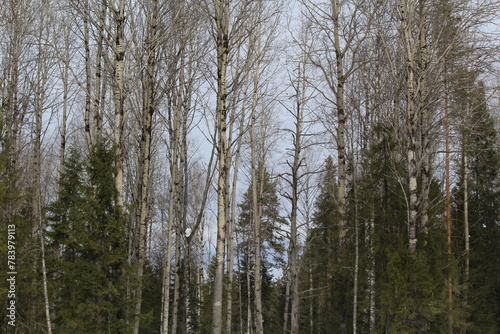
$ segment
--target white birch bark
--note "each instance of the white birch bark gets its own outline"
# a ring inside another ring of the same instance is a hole
[[[421,152],[420,151],[421,161],[421,194],[420,221],[420,225],[424,233],[427,233],[429,217],[429,211],[430,173],[430,165],[431,157],[429,136],[431,132],[429,114],[429,95],[427,82],[428,62],[427,37],[428,33],[427,20],[427,9],[426,0],[420,0],[419,3],[419,62],[419,72],[422,73],[419,82],[419,94],[420,98],[418,102],[420,111],[420,123],[419,127]]]
[[[38,46],[37,51],[38,55],[35,93],[35,140],[33,152],[33,182],[34,194],[32,210],[33,220],[33,236],[34,240],[38,236],[40,242],[41,252],[42,282],[44,301],[44,308],[48,333],[52,334],[52,324],[51,320],[49,296],[47,282],[47,273],[45,257],[45,243],[43,231],[42,210],[41,175],[41,169],[42,157],[41,153],[42,143],[42,125],[44,106],[46,95],[46,87],[48,79],[48,74],[47,61],[49,58],[42,39],[49,37],[44,35],[45,31],[45,17],[48,13],[46,11],[46,3],[42,3],[39,14],[40,23],[39,32],[37,37]]]
[[[85,52],[85,103],[84,120],[85,136],[87,147],[89,150],[93,145],[91,134],[90,118],[91,110],[91,83],[92,79],[91,74],[91,65],[90,46],[89,17],[90,15],[89,0],[86,0],[84,4],[83,13],[84,46]]]
[[[101,9],[99,18],[99,22],[97,46],[95,66],[96,66],[95,73],[95,81],[93,101],[93,108],[92,131],[91,131],[94,142],[101,140],[102,136],[102,125],[101,104],[105,96],[104,92],[105,88],[104,80],[102,80],[103,72],[103,53],[105,49],[104,41],[105,27],[107,16],[107,8],[108,10],[107,0],[104,0],[100,5]]]
[[[416,110],[415,99],[415,45],[412,34],[412,25],[415,15],[415,0],[402,0],[400,7],[402,15],[401,22],[404,42],[406,74],[406,112],[407,122],[408,144],[407,152],[409,196],[408,221],[408,247],[411,252],[416,252],[418,239],[417,231],[419,220],[419,205],[417,185],[418,173],[418,162],[417,151],[419,151],[418,142],[418,114]]]
[[[341,3],[337,0],[332,0],[332,16],[333,26],[334,48],[336,59],[337,88],[335,96],[336,100],[337,116],[338,125],[337,132],[338,175],[338,198],[339,204],[338,208],[339,214],[339,245],[341,250],[346,234],[345,225],[346,227],[346,199],[347,195],[346,188],[347,177],[346,172],[345,130],[346,119],[345,110],[345,103],[344,88],[346,81],[346,77],[344,74],[344,52],[340,40],[340,9]]]
[[[212,334],[220,334],[222,331],[222,301],[223,291],[224,263],[226,232],[227,185],[228,179],[228,170],[227,161],[228,147],[226,130],[227,128],[227,111],[226,107],[227,91],[227,66],[229,47],[229,0],[215,0],[215,7],[216,38],[217,56],[217,101],[216,112],[217,146],[219,174],[217,185],[217,234],[215,274],[213,304],[212,321]]]
[[[139,284],[134,294],[136,301],[135,307],[134,334],[139,334],[143,283],[144,267],[146,255],[149,208],[150,169],[151,161],[152,121],[155,111],[155,88],[156,82],[155,78],[156,64],[157,40],[156,32],[157,26],[158,4],[158,0],[152,0],[151,7],[147,20],[146,52],[147,64],[144,76],[143,89],[143,100],[141,130],[141,134],[138,165],[139,169],[138,192],[138,204],[135,218],[138,229],[138,247],[136,263],[137,267],[137,279]],[[100,89],[100,85],[95,84],[97,88]],[[95,125],[97,128],[98,120]]]
[[[369,299],[369,333],[372,334],[376,332],[376,274],[375,276],[376,263],[374,242],[375,234],[375,208],[373,205],[370,209],[369,232],[369,243],[368,241],[369,248],[369,254],[370,262],[368,270]]]
[[[114,135],[114,139],[116,154],[116,167],[115,186],[117,190],[117,205],[123,210],[123,162],[124,158],[123,145],[123,131],[125,119],[125,113],[124,102],[125,98],[124,91],[124,70],[125,48],[125,0],[119,0],[116,7],[112,8],[114,22],[115,26],[114,39],[115,39],[114,52],[115,57],[114,62],[114,102],[115,112]]]
[[[255,329],[256,334],[263,334],[262,297],[262,279],[261,268],[262,264],[261,258],[262,254],[261,219],[262,218],[261,211],[262,204],[260,201],[263,183],[263,177],[258,177],[263,175],[263,162],[257,160],[256,152],[257,148],[257,141],[255,137],[255,128],[257,121],[257,117],[258,89],[260,76],[261,50],[261,28],[259,22],[255,36],[255,42],[252,43],[256,54],[256,66],[253,79],[252,106],[251,113],[250,136],[251,162],[251,175],[253,224],[254,248],[254,277]],[[262,6],[261,1],[258,1],[258,11],[257,15],[260,19],[260,13]]]
[[[230,211],[230,216],[228,228],[227,249],[227,270],[228,280],[227,303],[226,330],[227,333],[231,333],[232,327],[232,299],[234,280],[234,272],[233,268],[234,264],[234,229],[236,217],[237,184],[238,180],[239,166],[241,151],[245,119],[246,118],[245,105],[243,105],[241,112],[238,134],[238,138],[236,144],[236,148],[233,171],[233,176],[231,192]]]

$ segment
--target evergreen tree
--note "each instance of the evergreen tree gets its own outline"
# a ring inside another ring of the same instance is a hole
[[[341,299],[339,295],[347,290],[338,290],[339,274],[338,258],[339,234],[338,207],[337,195],[338,195],[335,169],[331,155],[325,162],[325,166],[319,187],[320,193],[316,202],[316,208],[313,219],[314,225],[308,236],[306,251],[303,258],[303,268],[310,270],[314,278],[312,287],[302,288],[301,290],[313,289],[317,291],[309,301],[317,305],[312,316],[314,319],[315,333],[327,333],[332,330],[339,330],[339,316]],[[305,315],[300,318],[307,324],[310,320],[310,315]],[[308,282],[303,277],[302,282]]]
[[[21,185],[19,166],[12,164],[12,148],[8,138],[4,137],[3,119],[0,118],[0,239],[0,249],[2,256],[0,260],[0,267],[5,268],[0,275],[1,282],[7,282],[7,272],[16,272],[15,279],[15,290],[9,293],[10,285],[0,284],[0,304],[7,308],[11,301],[15,301],[16,309],[15,327],[7,324],[12,319],[4,315],[0,323],[0,329],[6,333],[16,329],[23,332],[46,330],[45,322],[43,314],[43,299],[42,290],[38,288],[40,269],[38,263],[39,257],[39,241],[33,233],[31,202],[33,193],[30,189],[23,189]]]
[[[273,285],[269,274],[274,262],[282,264],[282,260],[280,257],[283,253],[282,239],[277,231],[284,222],[284,218],[280,217],[279,210],[280,202],[277,193],[277,183],[271,179],[271,175],[265,169],[262,173],[258,171],[257,175],[263,175],[262,181],[258,176],[257,185],[257,189],[263,189],[258,199],[258,204],[261,208],[262,215],[261,220],[262,260],[261,264],[262,282],[262,296],[264,327],[265,332],[272,330],[272,326],[276,326],[276,314],[277,310],[272,308],[272,305],[277,305],[276,292],[277,287]],[[242,305],[244,323],[246,324],[248,306],[253,310],[254,296],[254,278],[252,273],[254,269],[253,249],[254,245],[253,224],[252,188],[250,185],[248,189],[244,194],[242,202],[238,205],[241,210],[237,224],[236,230],[241,236],[241,240],[237,246],[239,250],[241,267],[237,276],[238,282],[241,286],[242,295],[240,302]],[[235,316],[240,316],[239,305],[233,306]],[[250,295],[246,292],[250,290]]]
[[[455,242],[454,246],[464,270],[461,282],[465,284],[465,290],[458,295],[469,311],[464,327],[470,328],[471,332],[490,333],[497,333],[500,329],[500,280],[496,272],[500,265],[500,247],[498,242],[500,238],[500,180],[498,170],[500,163],[500,153],[498,149],[498,139],[493,120],[487,105],[484,85],[480,82],[472,84],[470,88],[456,92],[457,105],[467,114],[462,115],[463,123],[462,131],[464,161],[468,162],[466,167],[462,165],[460,171],[460,182],[455,190],[454,205]],[[468,212],[470,249],[468,254],[464,248],[464,178],[468,180]]]
[[[401,145],[393,139],[392,132],[381,125],[375,125],[375,134],[376,140],[366,152],[362,175],[358,183],[359,188],[358,192],[361,203],[360,215],[362,220],[374,220],[374,231],[364,230],[361,235],[368,233],[374,240],[377,312],[376,317],[377,329],[385,332],[408,333],[442,333],[445,322],[446,301],[443,270],[447,265],[444,225],[442,221],[443,205],[430,206],[428,229],[419,232],[419,238],[422,242],[420,252],[412,253],[407,246],[407,226],[406,222],[407,210],[406,194],[401,180],[406,180],[407,172],[403,164],[394,158]],[[442,203],[440,184],[431,178],[429,194],[430,203]],[[368,253],[361,249],[362,254]]]
[[[72,149],[65,162],[57,200],[48,207],[48,219],[50,223],[49,240],[54,257],[52,268],[59,268],[52,276],[56,295],[54,299],[56,332],[91,333],[123,332],[127,326],[125,320],[127,303],[125,298],[127,271],[126,261],[127,257],[126,225],[117,202],[116,186],[114,186],[115,162],[113,150],[109,149],[105,143],[98,143],[92,150],[87,159],[83,160],[78,150]]]
[[[275,233],[280,224],[285,222],[280,216],[279,210],[280,204],[277,192],[277,186],[276,181],[272,181],[270,173],[266,170],[262,173],[257,173],[257,175],[264,175],[262,180],[258,176],[257,185],[258,190],[262,186],[262,193],[258,201],[259,205],[262,206],[262,222],[261,237],[265,245],[264,249],[272,249],[278,252],[282,251],[281,239],[277,233]],[[242,202],[237,206],[241,209],[237,226],[238,232],[242,232],[245,239],[240,245],[244,246],[252,239],[251,225],[254,213],[252,207],[252,188],[250,185],[243,197]]]

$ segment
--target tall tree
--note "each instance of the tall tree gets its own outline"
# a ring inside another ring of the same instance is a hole
[[[237,229],[241,236],[238,248],[243,266],[240,273],[240,279],[244,279],[244,285],[247,289],[244,302],[247,309],[247,315],[245,318],[247,325],[247,330],[256,331],[258,324],[252,321],[252,315],[257,313],[255,301],[257,293],[262,293],[262,308],[263,332],[267,330],[267,323],[270,323],[269,315],[264,312],[271,300],[271,296],[264,294],[266,280],[265,273],[270,264],[265,255],[266,254],[269,259],[273,253],[281,254],[281,240],[276,234],[284,220],[280,216],[280,202],[277,193],[277,185],[276,180],[272,180],[270,174],[261,164],[256,174],[256,187],[252,182],[243,196],[243,200],[239,205],[241,211],[238,222]],[[262,273],[260,285],[261,292],[255,288],[258,278],[253,273],[260,272]],[[260,225],[257,238],[255,227],[255,216],[259,214]],[[257,261],[259,256],[256,251],[258,248],[257,241],[261,242],[261,262]],[[258,264],[261,268],[258,272],[255,268]],[[254,191],[257,191],[257,196],[254,196]]]
[[[496,332],[500,326],[498,320],[499,309],[497,304],[491,300],[500,286],[499,281],[490,271],[498,265],[498,258],[490,255],[499,253],[498,244],[492,240],[497,240],[500,235],[498,225],[500,194],[498,190],[499,176],[497,167],[500,161],[500,157],[497,146],[498,138],[486,97],[486,89],[483,83],[475,81],[473,76],[474,82],[458,91],[457,102],[460,109],[465,112],[460,129],[463,142],[462,160],[468,162],[460,167],[461,181],[454,202],[455,212],[454,217],[455,225],[465,227],[454,232],[456,238],[469,238],[469,243],[453,244],[454,248],[458,254],[465,254],[461,260],[464,271],[462,281],[465,285],[464,300],[468,308],[475,311],[469,313],[466,324],[462,324],[468,332],[480,331],[485,333]],[[463,236],[467,231],[469,236]]]
[[[88,158],[84,160],[76,149],[72,150],[65,164],[57,200],[48,207],[50,228],[48,236],[54,261],[58,264],[59,269],[56,278],[58,292],[55,298],[55,313],[57,317],[54,321],[58,329],[69,331],[89,331],[103,333],[110,330],[116,333],[121,333],[127,331],[126,313],[126,297],[125,292],[127,271],[126,252],[126,229],[120,207],[117,203],[117,194],[114,182],[116,172],[114,152],[103,142],[94,147]]]
[[[145,72],[143,75],[143,104],[142,111],[141,132],[138,167],[139,171],[139,179],[137,184],[138,194],[138,198],[135,216],[135,222],[136,226],[133,231],[138,231],[137,240],[137,251],[136,256],[133,260],[137,267],[137,273],[138,287],[134,294],[136,300],[134,333],[138,334],[139,330],[142,296],[144,269],[146,253],[149,211],[150,199],[149,201],[150,178],[152,133],[152,122],[157,106],[155,90],[156,90],[157,54],[157,30],[159,10],[158,1],[154,0],[152,2],[145,5],[146,15],[146,39],[145,43],[146,65]]]
[[[216,257],[212,320],[212,334],[220,334],[222,331],[222,317],[224,266],[224,261],[226,238],[226,212],[228,199],[227,188],[229,173],[229,169],[227,165],[227,158],[229,149],[227,139],[227,74],[229,47],[229,6],[230,2],[227,0],[216,0],[214,3],[215,16],[217,67],[217,93],[216,116],[217,156],[218,168],[219,172],[217,184],[217,234]]]

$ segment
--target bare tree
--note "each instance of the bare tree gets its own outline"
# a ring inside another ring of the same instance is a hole
[[[229,48],[229,1],[225,0],[216,0],[214,3],[215,7],[216,39],[217,63],[217,104],[216,108],[217,150],[217,157],[219,173],[217,185],[217,239],[216,256],[215,279],[214,294],[213,298],[212,331],[213,334],[220,334],[222,331],[222,307],[224,264],[224,259],[226,235],[226,227],[227,189],[228,175],[227,156],[228,152],[227,133],[227,111],[226,107],[227,91],[227,72]]]
[[[135,214],[136,228],[138,230],[137,245],[138,251],[134,262],[137,266],[137,277],[139,284],[137,289],[134,294],[136,301],[135,310],[134,333],[139,334],[140,317],[142,297],[144,266],[146,255],[149,209],[150,168],[151,164],[152,126],[152,122],[155,112],[157,104],[156,99],[156,72],[157,46],[158,4],[158,0],[153,0],[145,5],[146,15],[146,38],[145,43],[146,65],[145,72],[143,75],[143,100],[141,128],[141,134],[138,165],[139,173],[139,177],[137,185],[138,191],[138,202]]]

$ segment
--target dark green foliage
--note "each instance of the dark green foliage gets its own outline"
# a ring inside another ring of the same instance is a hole
[[[466,282],[463,272],[458,279],[463,286],[458,296],[467,313],[462,317],[465,321],[464,325],[475,333],[498,333],[500,329],[500,279],[497,272],[500,267],[500,175],[498,171],[500,164],[500,154],[498,150],[498,140],[493,120],[488,110],[486,102],[486,95],[482,83],[474,84],[472,89],[457,91],[457,104],[469,113],[462,116],[466,120],[462,128],[463,144],[463,154],[467,156],[468,166],[466,176],[462,161],[460,182],[454,192],[454,250],[459,256],[459,262],[464,270],[466,256],[464,246],[464,178],[468,177],[470,254],[470,279]]]
[[[311,316],[310,311],[310,302],[314,305],[313,313],[314,333],[328,333],[335,329],[340,333],[351,330],[350,323],[346,320],[352,317],[352,288],[347,288],[352,280],[352,270],[353,266],[351,230],[348,225],[347,239],[341,250],[339,243],[339,224],[337,206],[337,185],[333,161],[330,156],[325,163],[325,170],[321,178],[320,186],[321,191],[316,202],[316,210],[314,214],[314,226],[308,237],[308,246],[304,258],[302,280],[303,290],[308,290],[312,292],[303,306],[303,317],[304,327],[309,325]],[[310,282],[312,274],[312,287]],[[304,272],[305,267],[308,271]]]
[[[262,181],[260,178],[261,171],[258,171],[257,189],[259,190],[262,186],[262,194],[258,199],[258,205],[262,207],[261,228],[261,239],[264,245],[263,250],[265,254],[267,251],[277,253],[278,257],[283,251],[282,239],[279,234],[275,233],[278,226],[286,221],[280,215],[280,201],[277,192],[277,183],[271,179],[271,175],[264,169]],[[253,225],[252,223],[254,214],[252,204],[252,188],[250,184],[248,191],[244,194],[242,202],[237,206],[241,209],[237,225],[237,231],[241,232],[244,240],[238,245],[240,248],[245,249],[251,246],[253,238]]]
[[[0,332],[9,333],[16,331],[25,332],[36,331],[41,332],[45,330],[42,289],[38,289],[41,282],[39,242],[34,226],[31,207],[33,191],[19,188],[20,172],[12,165],[10,153],[11,146],[4,138],[0,138],[0,243],[0,268],[2,268],[0,275],[0,281],[7,282],[7,271],[8,229],[15,230],[13,242],[15,249],[14,259],[16,276],[16,286],[15,297],[17,317],[15,323],[17,327],[7,326],[8,319],[3,311],[0,322]],[[0,304],[5,310],[9,301],[6,286],[2,283],[0,287]]]
[[[162,279],[163,277],[161,268],[148,263],[145,266],[145,274],[143,279],[145,283],[145,286],[143,292],[143,299],[141,309],[141,314],[142,316],[140,326],[140,334],[154,334],[160,332],[161,323],[162,301]]]
[[[55,311],[55,332],[64,333],[120,333],[126,329],[127,300],[125,298],[127,274],[126,221],[116,203],[117,192],[114,183],[115,168],[114,163],[115,159],[113,151],[104,143],[99,143],[90,153],[87,159],[83,160],[78,150],[72,149],[66,161],[59,186],[58,198],[48,209],[49,230],[47,234],[52,260],[49,267],[55,269],[50,275],[54,291],[53,303]]]
[[[445,279],[447,262],[446,251],[446,238],[443,220],[443,204],[432,205],[428,232],[418,231],[422,246],[417,254],[411,254],[408,249],[407,230],[407,213],[404,189],[407,178],[405,168],[394,159],[399,145],[391,139],[391,132],[380,126],[375,128],[375,135],[378,139],[366,153],[362,166],[354,166],[360,175],[350,187],[347,205],[347,235],[345,245],[339,249],[335,169],[331,158],[327,159],[320,186],[321,192],[317,200],[313,228],[310,232],[301,272],[301,291],[306,291],[302,305],[303,333],[311,333],[311,319],[314,333],[352,333],[353,305],[353,284],[355,260],[355,229],[357,225],[359,236],[359,270],[357,327],[360,332],[368,332],[369,298],[368,269],[375,265],[376,291],[376,317],[377,331],[385,333],[441,333],[446,323],[446,308]],[[430,193],[431,203],[442,203],[440,185],[433,180]],[[374,230],[369,227],[373,222]],[[373,243],[373,255],[370,249]]]
[[[280,215],[280,203],[277,192],[277,185],[266,169],[256,174],[263,175],[262,179],[258,176],[257,189],[262,188],[262,193],[258,199],[258,205],[262,207],[261,228],[262,252],[261,266],[262,282],[262,296],[264,332],[280,332],[282,315],[280,311],[279,289],[269,272],[277,265],[282,265],[283,261],[282,257],[284,248],[281,235],[277,231],[285,221]],[[233,300],[233,328],[239,330],[240,324],[238,320],[241,316],[243,326],[246,331],[248,305],[254,311],[254,258],[254,235],[252,195],[252,188],[250,185],[241,202],[238,206],[241,210],[236,228],[239,235],[238,253],[240,266],[235,273],[235,285],[240,286],[241,294],[237,294]],[[249,280],[247,273],[250,273]],[[248,287],[250,291],[248,295]],[[254,325],[252,318],[252,326]]]

